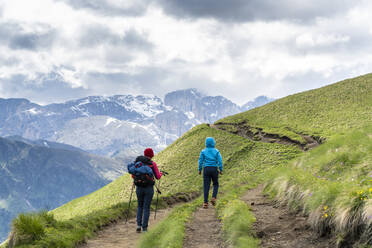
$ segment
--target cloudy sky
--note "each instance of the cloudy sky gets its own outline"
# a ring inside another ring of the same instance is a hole
[[[23,97],[39,103],[59,102],[89,95],[137,94],[152,93],[161,96],[170,91],[185,88],[198,88],[211,95],[223,95],[237,103],[242,104],[259,95],[279,97],[305,90],[315,88],[350,77],[372,72],[372,0],[306,0],[302,1],[288,0],[109,0],[0,0],[0,98]]]

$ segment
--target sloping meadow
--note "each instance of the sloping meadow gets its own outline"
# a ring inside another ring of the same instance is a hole
[[[310,135],[324,143],[291,162],[286,166],[272,170],[265,190],[281,203],[295,211],[301,211],[308,216],[313,229],[321,235],[333,235],[340,247],[344,246],[372,244],[372,161],[372,73],[324,87],[284,98],[247,112],[226,118],[216,122],[224,124],[234,124],[241,123],[254,129],[261,128],[266,132],[304,142],[302,135]]]
[[[215,138],[224,160],[224,174],[220,179],[221,190],[217,207],[217,212],[222,221],[225,238],[235,247],[244,247],[248,241],[253,247],[259,244],[250,228],[254,218],[239,197],[244,191],[261,183],[266,183],[266,192],[274,199],[293,210],[308,216],[313,228],[321,235],[333,235],[340,246],[347,246],[352,243],[371,244],[372,174],[371,156],[372,92],[372,73],[315,90],[309,91],[284,98],[247,112],[226,118],[216,123],[241,123],[254,129],[262,129],[266,132],[304,142],[302,135],[309,135],[323,141],[321,145],[307,152],[303,152],[296,146],[258,142],[254,142],[229,132],[215,129],[203,124],[192,129],[155,157],[160,169],[166,170],[169,174],[160,180],[163,193],[162,207],[166,206],[167,198],[181,194],[185,195],[202,192],[202,177],[197,174],[197,163],[200,152],[204,147],[205,138],[211,136]],[[75,247],[76,244],[93,235],[96,230],[125,215],[132,184],[132,180],[129,175],[125,175],[110,184],[91,194],[73,201],[51,212],[57,221],[46,227],[46,232],[36,240],[30,242],[26,247]],[[164,224],[154,228],[144,236],[143,247],[150,244],[160,247],[169,247],[172,242],[182,248],[185,223],[189,221],[199,199],[192,203],[176,210],[164,223],[172,223],[175,227],[163,233]],[[236,222],[246,218],[250,219],[245,222]],[[133,216],[135,204],[131,212]]]
[[[218,209],[221,220],[226,210],[230,211],[231,218],[239,218],[240,214],[236,205],[244,204],[239,199],[240,194],[246,190],[248,185],[253,186],[262,181],[264,172],[275,167],[286,164],[290,160],[302,152],[297,147],[269,144],[251,141],[224,131],[217,130],[206,125],[200,125],[190,131],[162,152],[157,155],[155,159],[161,169],[165,170],[170,174],[163,177],[161,181],[162,199],[160,206],[166,207],[166,200],[174,196],[186,196],[197,192],[199,195],[202,190],[202,176],[198,175],[198,160],[200,152],[204,147],[205,138],[211,136],[216,139],[217,147],[223,156],[224,166],[224,174],[220,179],[221,188]],[[95,231],[113,221],[125,217],[125,211],[128,206],[128,202],[132,185],[132,180],[128,174],[124,176],[90,195],[77,199],[51,212],[56,220],[53,226],[46,226],[42,236],[37,239],[26,242],[25,247],[46,247],[58,244],[58,247],[72,247],[93,235]],[[178,221],[168,219],[168,223],[173,223],[173,228],[159,234],[155,229],[149,233],[147,242],[157,240],[164,245],[158,247],[168,247],[169,243],[182,244],[185,224],[193,212],[189,208],[195,209],[200,200],[198,198],[196,202],[185,206],[182,211],[177,208],[171,217]],[[228,218],[224,218],[226,234],[226,238],[231,240],[241,231],[227,232],[232,229],[228,227],[234,223]],[[133,203],[131,214],[132,216],[137,203]],[[157,233],[157,239],[151,238],[151,233]],[[169,237],[173,237],[175,239],[169,242]],[[244,211],[245,216],[250,214]],[[158,228],[163,228],[161,223]],[[146,247],[147,243],[142,246]]]
[[[326,143],[296,159],[286,167],[274,170],[266,190],[282,204],[288,206],[294,211],[299,211],[308,216],[311,227],[321,235],[330,235],[337,234],[336,242],[340,247],[349,246],[356,242],[360,244],[371,244],[372,239],[372,125],[349,133],[335,136]]]

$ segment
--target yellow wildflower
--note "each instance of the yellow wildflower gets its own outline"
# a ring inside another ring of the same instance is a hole
[[[328,214],[326,212],[324,216],[327,218],[328,216]]]
[[[326,206],[325,205],[324,210],[327,210],[328,208],[328,206]]]

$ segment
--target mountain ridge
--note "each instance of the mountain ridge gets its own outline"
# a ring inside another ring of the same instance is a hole
[[[9,230],[10,219],[17,215],[18,213],[39,210],[43,208],[48,209],[52,209],[75,198],[92,192],[105,185],[119,176],[125,171],[123,167],[119,162],[90,154],[77,148],[75,149],[70,146],[54,143],[47,145],[33,141],[26,143],[17,137],[5,138],[0,137],[0,235],[0,239],[5,238]]]
[[[78,141],[83,139],[92,144],[97,144],[101,142],[88,133],[101,132],[107,129],[98,116],[110,118],[114,121],[118,120],[128,127],[124,132],[133,133],[131,125],[140,125],[143,131],[138,133],[145,141],[150,133],[154,134],[153,138],[159,142],[153,144],[155,150],[159,151],[194,126],[204,122],[211,123],[223,117],[240,112],[242,108],[222,96],[207,96],[194,89],[186,89],[168,93],[163,100],[155,95],[138,95],[90,96],[61,103],[54,103],[42,106],[25,99],[0,99],[0,120],[4,125],[0,127],[0,136],[12,136],[17,135],[30,140],[42,139],[60,143],[65,143],[87,151],[86,146],[80,145]],[[104,147],[98,145],[87,150],[98,155],[113,156],[121,154],[126,157],[124,148],[132,147],[145,148],[138,143],[123,139],[117,140],[113,138],[110,144]],[[89,122],[92,128],[85,133],[89,136],[84,137],[81,127]],[[65,137],[70,135],[75,132],[75,137],[71,137],[69,144]],[[75,126],[78,128],[71,130],[65,127]],[[122,131],[111,136],[122,136]],[[185,106],[193,107],[185,110]],[[156,126],[149,126],[152,122]],[[120,143],[124,145],[114,145]]]

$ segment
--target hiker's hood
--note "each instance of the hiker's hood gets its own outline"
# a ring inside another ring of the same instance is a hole
[[[213,148],[215,147],[215,143],[216,143],[213,137],[207,137],[205,143],[206,147],[209,148]]]

